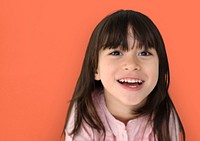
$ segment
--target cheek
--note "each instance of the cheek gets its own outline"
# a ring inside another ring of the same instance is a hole
[[[159,75],[159,66],[157,62],[152,62],[150,63],[145,65],[145,72],[146,72],[148,76],[151,80],[152,81],[155,83],[155,80],[157,82]]]
[[[99,67],[100,71],[108,71],[108,72],[116,69],[117,67],[117,63],[116,65],[115,61],[109,60],[103,60],[99,62]]]
[[[116,71],[118,70],[117,67],[117,65],[113,63],[109,63],[108,61],[103,61],[99,63],[99,66],[98,71],[102,81],[102,78],[104,82],[104,80],[108,80],[107,81],[115,78]]]
[[[159,65],[157,63],[153,66],[155,67],[152,69],[152,77],[155,82],[156,83],[157,83],[159,75]]]
[[[113,67],[110,65],[104,65],[106,66],[102,66],[99,70],[101,77],[105,77],[108,78],[114,75],[115,70],[114,67]]]

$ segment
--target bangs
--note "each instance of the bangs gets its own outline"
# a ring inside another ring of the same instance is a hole
[[[113,14],[112,17],[108,16],[105,20],[100,36],[99,35],[100,40],[99,49],[105,49],[109,48],[110,49],[114,49],[119,47],[123,50],[128,52],[128,45],[127,38],[129,30],[131,29],[133,34],[134,39],[134,46],[147,49],[150,48],[155,48],[157,47],[155,41],[157,40],[154,36],[154,29],[155,29],[154,25],[150,19],[144,15],[141,16],[141,12],[139,15],[137,12],[133,13],[128,11],[122,11],[120,12],[116,12],[114,16]]]

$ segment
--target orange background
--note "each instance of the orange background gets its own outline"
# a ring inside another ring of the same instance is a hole
[[[119,9],[131,9],[139,11],[147,15],[153,20],[160,30],[163,36],[165,42],[170,64],[171,78],[170,94],[181,117],[186,133],[187,141],[200,141],[199,131],[200,123],[200,112],[199,108],[200,104],[200,93],[198,80],[200,80],[199,55],[200,50],[199,45],[200,21],[199,23],[200,5],[197,1],[175,1],[171,0],[165,1],[152,0],[147,1],[143,0],[103,0],[99,1],[89,0],[82,1],[50,0],[0,0],[0,141],[59,141],[64,123],[69,100],[72,94],[81,66],[87,44],[92,31],[97,23],[108,14]]]

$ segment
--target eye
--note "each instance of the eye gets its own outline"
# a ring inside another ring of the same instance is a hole
[[[142,51],[137,55],[142,56],[148,56],[153,55],[148,51]]]
[[[116,50],[115,50],[111,52],[110,55],[117,56],[123,55],[122,54],[120,51]]]

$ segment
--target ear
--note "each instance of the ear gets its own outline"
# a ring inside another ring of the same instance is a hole
[[[101,80],[100,77],[100,75],[98,69],[97,69],[95,73],[95,80],[98,80],[96,81]]]

